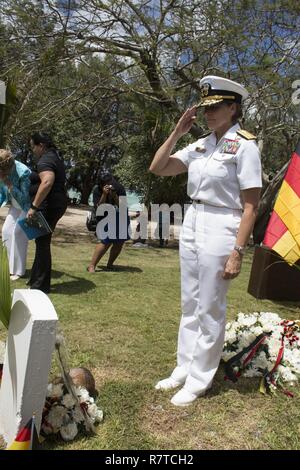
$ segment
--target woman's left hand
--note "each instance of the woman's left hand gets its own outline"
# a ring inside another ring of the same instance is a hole
[[[34,209],[30,208],[27,213],[26,218],[30,218],[34,215],[36,211]]]
[[[223,279],[232,279],[238,276],[240,272],[242,263],[242,256],[235,250],[233,250],[230,255],[225,264],[223,275],[222,274]]]

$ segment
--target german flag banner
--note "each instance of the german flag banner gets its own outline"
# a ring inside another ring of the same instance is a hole
[[[268,224],[263,242],[264,245],[270,248],[281,256],[285,261],[291,265],[295,264],[300,258],[300,140],[292,157],[288,169],[277,197],[272,215]]]
[[[32,440],[34,421],[34,417],[32,417],[25,426],[26,427],[21,428],[17,435],[15,439],[10,446],[5,449],[7,450],[31,450],[32,448]]]

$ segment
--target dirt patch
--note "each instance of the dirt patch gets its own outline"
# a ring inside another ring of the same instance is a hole
[[[88,206],[79,207],[79,208],[70,206],[72,207],[68,207],[66,212],[62,218],[59,221],[56,228],[61,229],[68,232],[74,232],[79,235],[90,235],[86,227],[86,221]]]

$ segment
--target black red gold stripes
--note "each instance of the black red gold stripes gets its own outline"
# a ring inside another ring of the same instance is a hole
[[[275,204],[274,209],[267,227],[263,243],[276,252],[290,264],[296,263],[300,258],[300,140],[297,145],[296,150],[293,154]]]

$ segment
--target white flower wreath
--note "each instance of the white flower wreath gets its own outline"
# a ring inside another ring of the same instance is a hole
[[[239,313],[235,321],[227,323],[225,331],[225,340],[222,358],[227,366],[227,370],[231,371],[231,378],[237,377],[242,374],[246,377],[256,377],[260,376],[264,378],[260,389],[262,392],[269,391],[273,391],[277,388],[282,388],[285,382],[293,383],[299,380],[300,372],[300,326],[298,322],[281,319],[278,314],[270,312],[257,312],[250,314]],[[284,390],[288,394],[292,397],[292,394]]]

